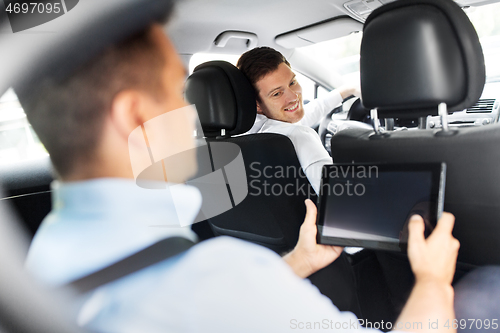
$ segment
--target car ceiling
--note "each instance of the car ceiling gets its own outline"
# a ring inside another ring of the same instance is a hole
[[[224,31],[242,31],[254,33],[258,36],[258,45],[265,45],[275,47],[284,51],[273,41],[277,35],[335,17],[349,15],[343,7],[344,0],[234,0],[182,0],[178,2],[176,10],[168,26],[167,30],[179,52],[186,55],[202,52],[218,52],[213,43],[217,36]],[[218,53],[229,53],[226,51]]]
[[[214,46],[214,41],[218,35],[225,31],[241,31],[253,33],[258,36],[258,46],[264,45],[273,47],[279,50],[287,56],[293,51],[285,49],[275,43],[275,37],[281,34],[305,27],[326,20],[343,16],[351,16],[343,5],[350,0],[178,0],[177,7],[168,25],[167,30],[179,52],[184,55],[188,56],[198,52],[227,53],[240,54],[245,51],[243,43],[238,47],[228,47],[223,50]],[[461,6],[475,6],[496,2],[499,0],[454,0]],[[385,2],[393,0],[382,0]]]

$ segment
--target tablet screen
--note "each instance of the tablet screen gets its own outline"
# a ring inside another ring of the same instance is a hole
[[[340,164],[328,165],[324,167],[322,185],[319,200],[318,229],[318,242],[324,244],[364,247],[368,248],[401,251],[406,251],[408,235],[407,223],[412,215],[417,214],[423,216],[426,226],[426,236],[432,231],[442,211],[444,191],[444,181],[445,165],[440,163],[433,164]]]

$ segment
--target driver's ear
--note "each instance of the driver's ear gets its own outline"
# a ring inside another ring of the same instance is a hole
[[[262,108],[261,107],[259,101],[256,101],[257,110],[257,114],[263,114]]]
[[[151,109],[149,103],[148,104],[144,95],[134,90],[126,90],[118,93],[113,99],[110,112],[111,119],[116,131],[125,138],[128,138],[131,132],[150,118],[151,118],[147,111]]]

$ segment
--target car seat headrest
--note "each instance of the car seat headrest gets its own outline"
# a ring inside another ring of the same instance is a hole
[[[256,116],[256,98],[254,89],[251,84],[241,71],[233,65],[224,61],[211,61],[197,66],[187,80],[185,88],[185,96],[187,101],[191,104],[195,104],[204,133],[206,137],[213,137],[221,135],[221,130],[225,130],[225,135],[235,135],[244,133],[250,130],[254,123]]]
[[[364,26],[360,62],[362,99],[365,106],[370,109],[377,108],[380,117],[417,117],[438,114],[437,107],[442,102],[446,103],[449,111],[462,110],[475,104],[481,95],[485,81],[485,73],[484,58],[477,34],[471,22],[461,8],[451,0],[407,0],[393,2],[377,9],[368,18]]]

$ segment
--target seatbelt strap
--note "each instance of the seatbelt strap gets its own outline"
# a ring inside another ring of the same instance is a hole
[[[160,241],[136,253],[100,270],[71,282],[66,285],[71,288],[82,294],[95,289],[101,286],[119,279],[172,257],[185,251],[192,247],[195,243],[187,239],[180,237],[172,237]]]

